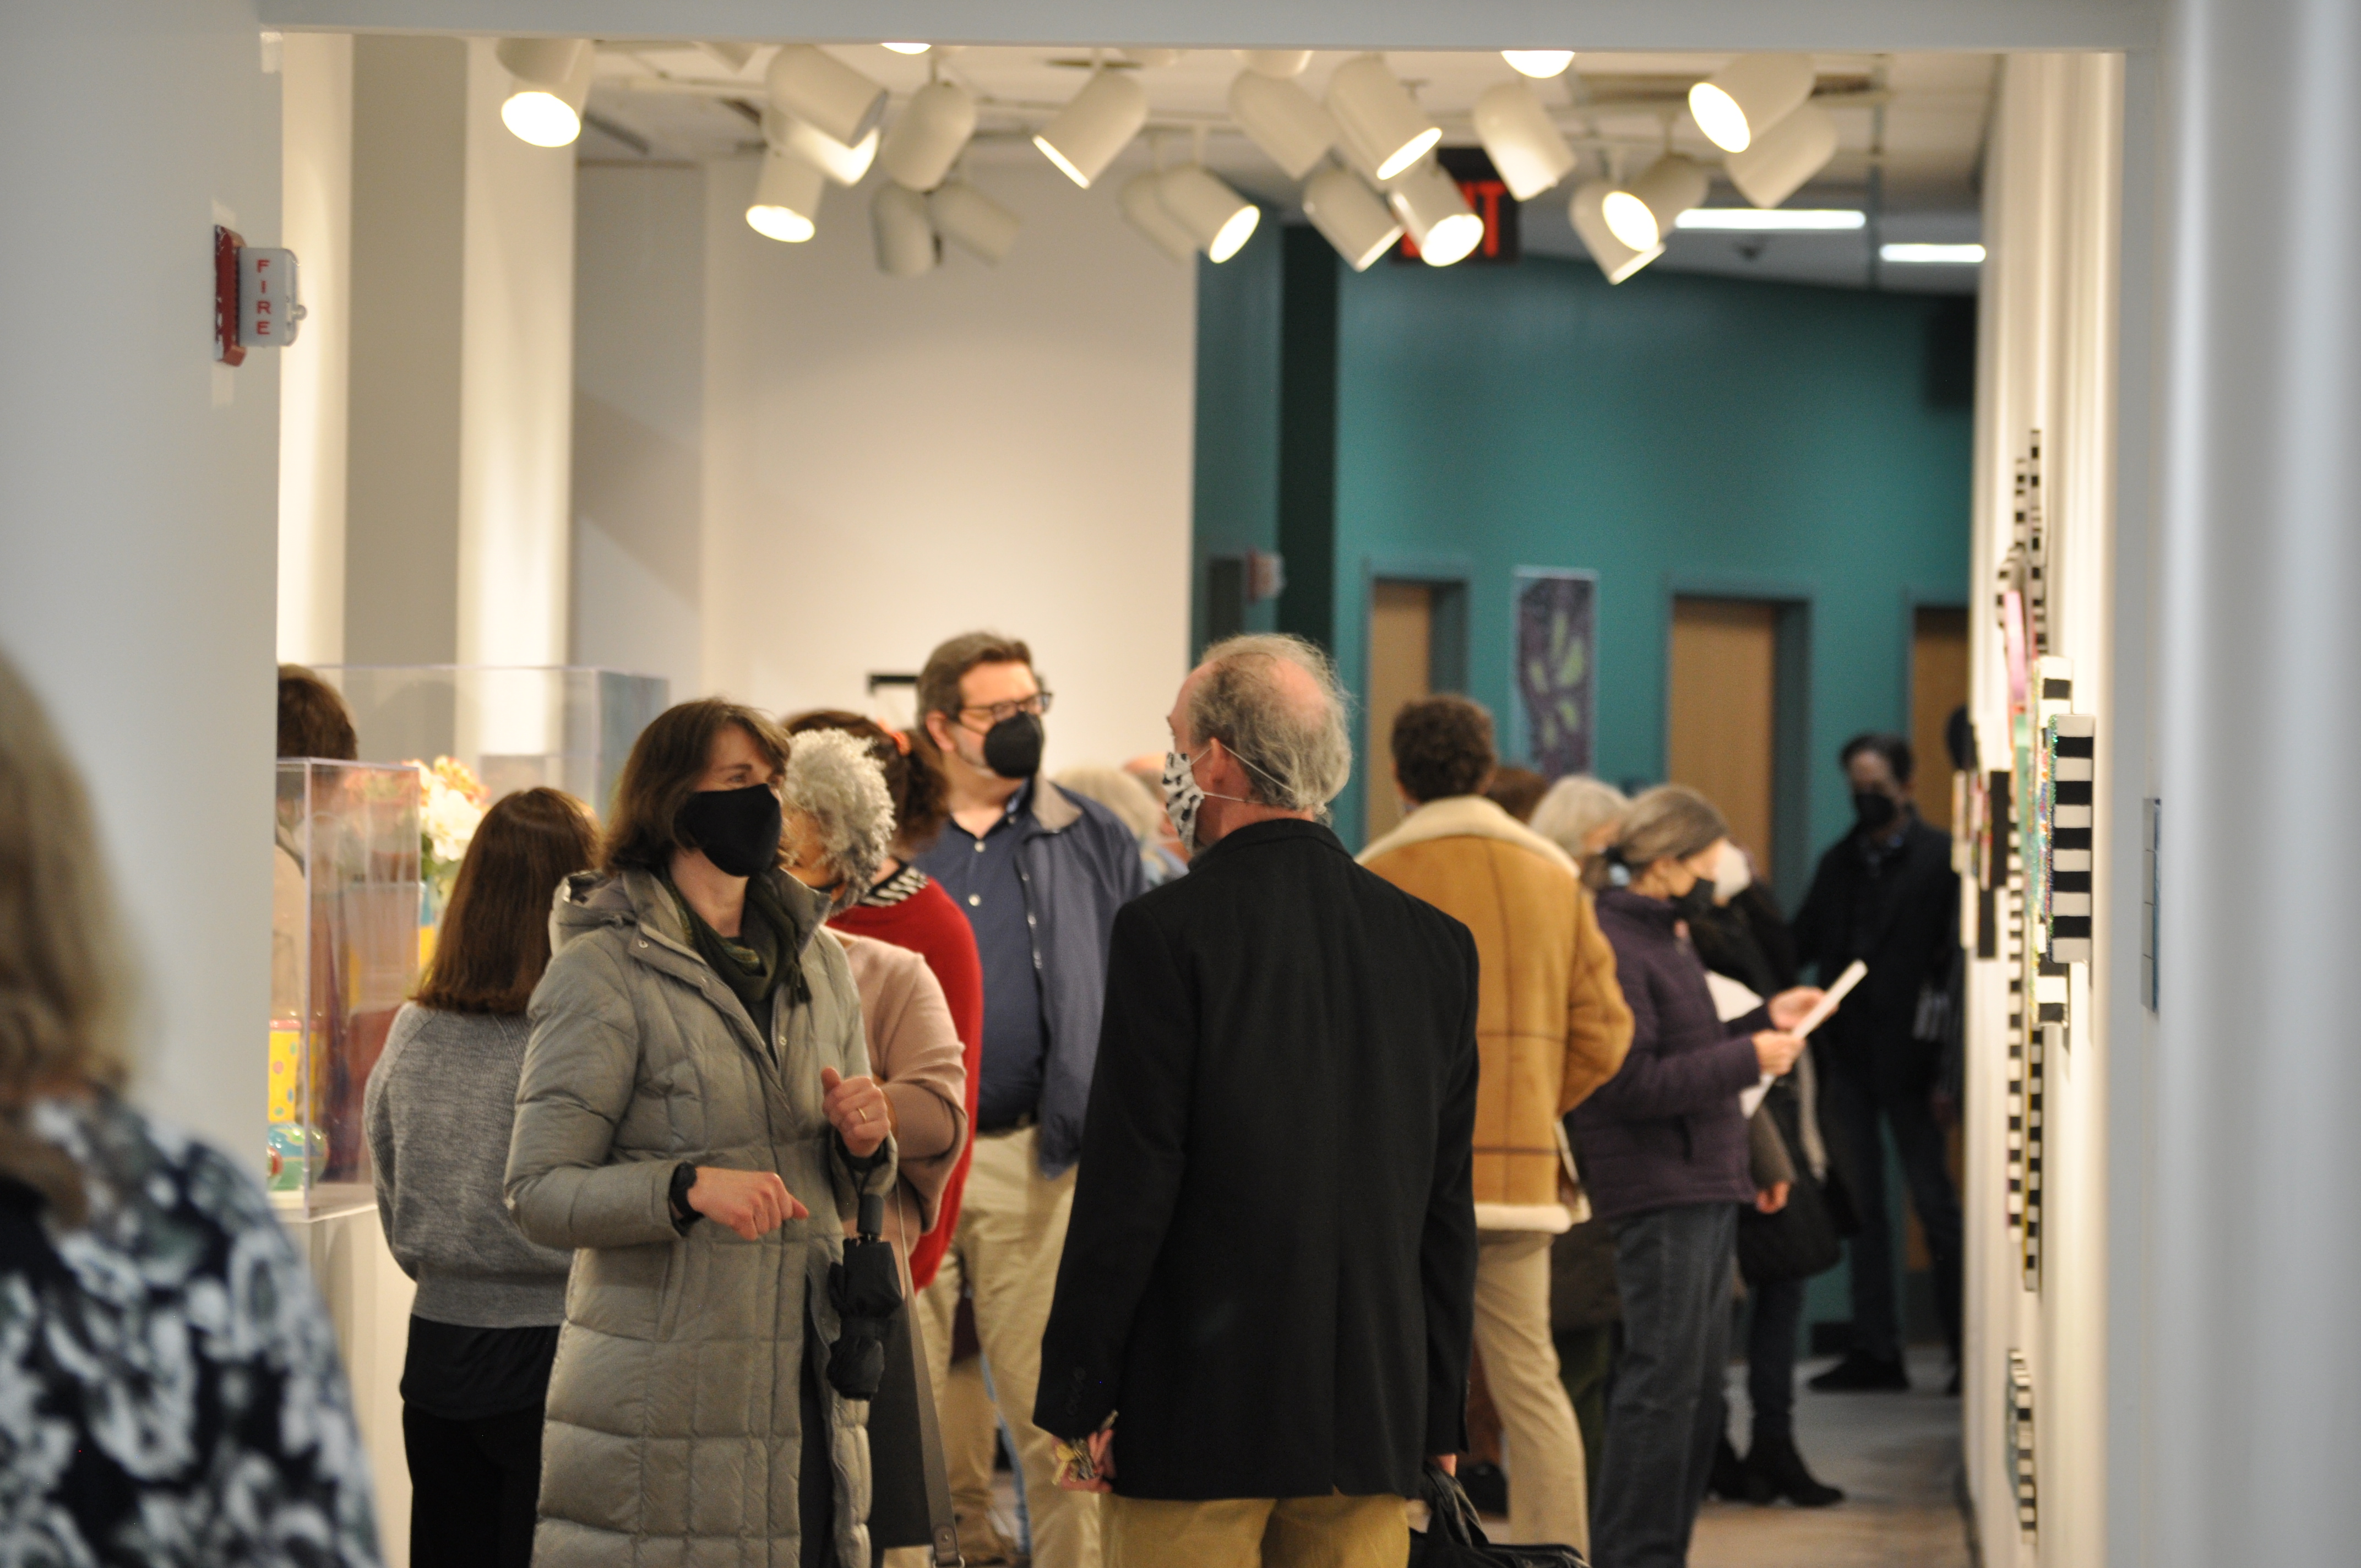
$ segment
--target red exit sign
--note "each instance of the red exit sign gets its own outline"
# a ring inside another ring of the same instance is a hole
[[[1483,240],[1460,264],[1514,264],[1521,257],[1521,207],[1481,148],[1445,148],[1437,150],[1438,162],[1458,185],[1465,200],[1484,224]],[[1405,234],[1392,256],[1397,262],[1419,261],[1420,254],[1414,240]]]

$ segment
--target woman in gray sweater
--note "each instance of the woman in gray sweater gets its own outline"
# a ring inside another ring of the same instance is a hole
[[[401,1388],[406,1453],[412,1482],[412,1555],[420,1564],[527,1568],[533,1550],[544,1399],[564,1309],[571,1252],[537,1245],[522,1235],[501,1196],[516,1095],[528,1033],[525,1006],[551,958],[547,909],[558,883],[592,863],[596,830],[582,804],[557,790],[538,788],[505,796],[483,818],[465,856],[430,966],[415,1002],[401,1010],[367,1087],[364,1110],[380,1216],[394,1258],[417,1283]]]

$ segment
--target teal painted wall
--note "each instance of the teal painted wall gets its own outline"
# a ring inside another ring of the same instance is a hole
[[[1202,650],[1207,640],[1207,563],[1210,557],[1278,549],[1279,499],[1277,478],[1280,452],[1281,248],[1274,236],[1258,236],[1223,266],[1198,261],[1199,305],[1195,393],[1191,649]],[[1276,623],[1272,604],[1248,607],[1247,630],[1271,630]]]

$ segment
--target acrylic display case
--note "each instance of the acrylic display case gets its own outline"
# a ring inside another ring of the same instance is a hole
[[[624,761],[639,733],[668,704],[668,683],[662,678],[588,667],[327,665],[315,672],[341,693],[354,718],[361,756],[383,761],[455,759],[472,771],[489,801],[516,790],[545,785],[567,791],[603,816]]]
[[[272,993],[268,1069],[269,1184],[277,1201],[310,1214],[373,1202],[372,1175],[361,1113],[363,1091],[398,1010],[414,989],[418,972],[422,839],[420,772],[413,766],[281,759],[277,769],[273,856]]]

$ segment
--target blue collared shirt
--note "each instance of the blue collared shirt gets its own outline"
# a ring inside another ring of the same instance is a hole
[[[1012,796],[1001,817],[980,838],[950,820],[935,845],[914,861],[941,886],[970,919],[981,959],[984,1005],[976,1130],[988,1132],[1009,1126],[1036,1111],[1041,1098],[1048,1047],[1036,938],[1037,926],[1018,858],[1018,846],[1035,787],[1030,780]]]

